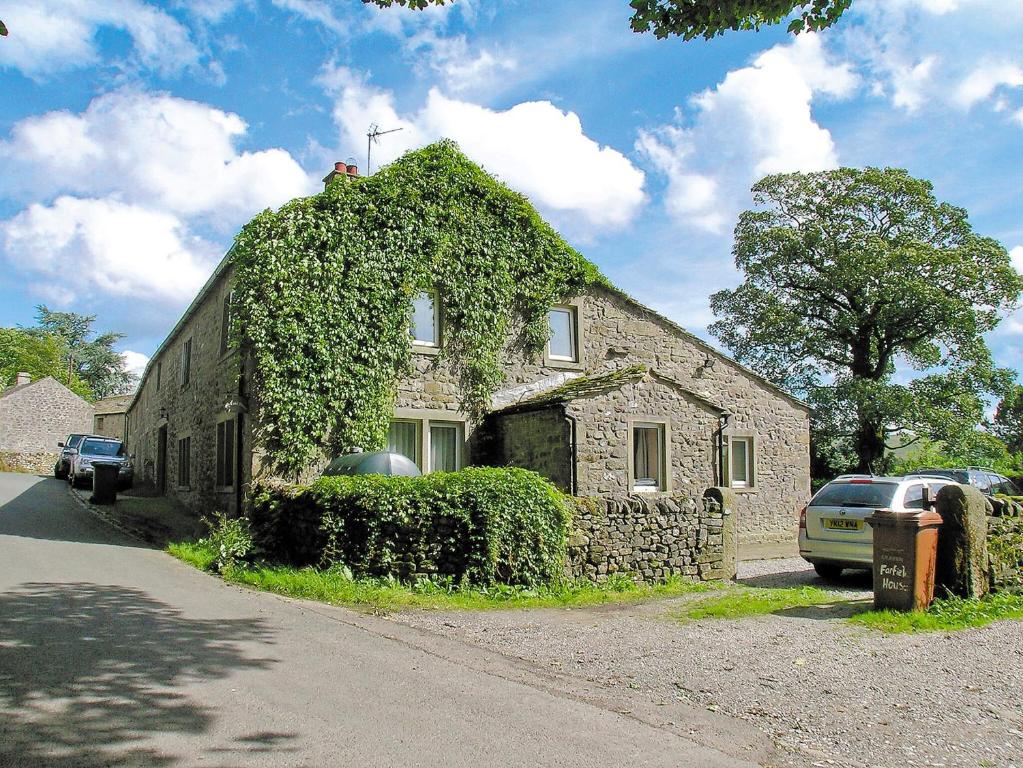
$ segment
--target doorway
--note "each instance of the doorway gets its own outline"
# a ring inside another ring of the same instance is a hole
[[[167,486],[167,442],[168,438],[167,429],[167,425],[163,425],[158,429],[157,449],[156,484],[157,492],[161,495],[165,495]]]

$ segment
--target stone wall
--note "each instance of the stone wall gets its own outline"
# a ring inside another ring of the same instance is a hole
[[[35,452],[37,453],[0,451],[0,471],[20,472],[43,475],[52,475],[59,454],[55,452]]]
[[[63,441],[72,433],[89,433],[93,425],[93,406],[51,377],[46,377],[35,382],[11,388],[0,394],[0,451],[31,454],[45,453],[49,454],[57,450],[57,443]]]
[[[242,484],[247,485],[251,478],[251,422],[244,412],[246,399],[239,393],[239,356],[232,348],[222,354],[221,345],[224,300],[230,291],[230,273],[229,269],[214,279],[205,299],[193,306],[150,361],[127,413],[126,441],[129,452],[135,454],[137,481],[144,486],[159,485],[158,446],[161,427],[166,427],[166,492],[191,508],[200,511],[235,511],[236,495],[234,487],[218,487],[216,483],[216,447],[217,423],[227,418],[242,418],[242,439],[238,441],[235,421],[236,444],[243,460]],[[183,437],[190,437],[190,483],[186,486],[179,484],[178,445]],[[190,338],[192,343],[189,382],[181,383],[182,347]]]
[[[603,498],[577,498],[572,532],[568,541],[567,575],[602,582],[613,574],[623,574],[640,581],[655,582],[676,575],[701,580],[732,578],[724,552],[724,544],[730,533],[725,529],[734,526],[734,515],[716,500],[682,495],[649,498],[635,495]]]

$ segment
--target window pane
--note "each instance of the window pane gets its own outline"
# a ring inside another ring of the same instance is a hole
[[[906,491],[904,501],[904,507],[907,509],[923,509],[923,485],[912,485]]]
[[[419,430],[417,422],[394,421],[390,424],[388,443],[388,450],[406,456],[418,465]]]
[[[732,440],[730,445],[731,449],[731,479],[733,485],[745,486],[749,483],[748,468],[748,442],[745,440]]]
[[[641,486],[661,487],[661,437],[661,429],[654,427],[635,427],[634,432],[634,485]]]
[[[457,470],[457,448],[458,430],[456,425],[450,424],[430,424],[430,458],[429,471],[444,471],[448,472]]]
[[[422,292],[413,302],[413,311],[411,333],[413,340],[422,343],[437,346],[435,299],[434,294],[427,292]]]
[[[549,344],[549,357],[576,361],[574,316],[571,309],[556,308],[549,311],[549,321],[551,333]]]

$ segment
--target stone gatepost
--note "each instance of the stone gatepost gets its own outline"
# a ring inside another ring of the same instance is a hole
[[[738,544],[737,535],[737,523],[735,494],[732,489],[724,487],[711,487],[704,492],[703,499],[720,505],[722,513],[722,542],[723,548],[720,577],[727,580],[735,580],[737,573],[737,548]]]
[[[978,490],[970,486],[951,484],[942,488],[936,498],[936,510],[943,520],[939,533],[935,581],[937,594],[949,594],[967,598],[981,598],[989,589],[988,567],[986,499]]]

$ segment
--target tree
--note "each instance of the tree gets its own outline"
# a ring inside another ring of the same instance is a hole
[[[66,384],[65,347],[60,339],[52,335],[38,335],[14,328],[0,328],[0,389],[12,384],[18,372],[28,372],[34,380],[50,376]],[[93,399],[92,391],[77,375],[73,375],[69,388],[84,399]]]
[[[817,31],[833,25],[850,6],[852,0],[721,0],[717,2],[710,0],[631,0],[630,5],[634,11],[630,24],[634,32],[643,33],[652,31],[658,39],[679,35],[686,41],[699,37],[710,39],[731,30],[756,30],[762,26],[779,23],[795,11],[799,14],[788,25],[788,32]],[[390,7],[395,4],[414,10],[422,10],[432,5],[441,7],[451,0],[362,0],[367,4],[374,4],[380,7]]]
[[[1023,385],[1016,383],[1010,387],[998,405],[993,419],[992,430],[999,438],[1005,442],[1009,450],[1014,453],[1023,452]]]
[[[972,437],[983,416],[985,394],[1004,392],[1012,380],[1011,372],[994,367],[984,336],[1018,300],[1023,284],[1002,244],[973,233],[965,210],[935,200],[931,184],[897,169],[844,169],[768,176],[753,187],[754,201],[765,209],[742,212],[736,228],[733,255],[745,279],[735,290],[723,290],[711,296],[711,308],[719,318],[709,328],[737,357],[775,382],[807,399],[814,407],[814,440],[831,448],[843,443],[855,455],[858,472],[882,468],[888,437],[909,433],[955,446]],[[896,360],[924,374],[907,384],[894,380]]]
[[[96,316],[64,312],[54,312],[40,304],[37,308],[37,328],[27,329],[30,334],[41,336],[49,335],[61,340],[64,348],[64,375],[57,378],[65,383],[77,376],[88,385],[96,398],[132,391],[137,377],[125,369],[124,358],[112,348],[124,335],[119,333],[107,332],[93,338],[92,326]]]

